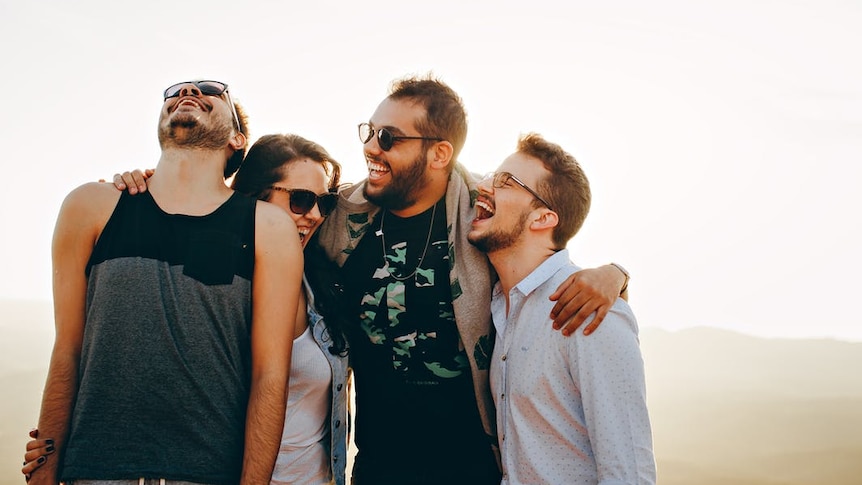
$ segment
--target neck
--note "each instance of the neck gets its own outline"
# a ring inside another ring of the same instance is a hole
[[[188,149],[182,148],[167,148],[163,150],[154,175],[148,181],[149,189],[165,211],[193,214],[208,213],[227,199],[233,191],[226,184],[223,176],[226,159],[225,150]]]
[[[536,241],[526,241],[522,240],[505,249],[488,253],[488,257],[498,275],[504,293],[508,302],[508,295],[510,290],[556,252],[551,244],[540,244]]]
[[[412,217],[419,214],[427,210],[436,204],[439,200],[445,196],[448,184],[448,176],[442,177],[432,175],[432,178],[419,195],[416,201],[408,207],[396,210],[390,210],[388,211],[402,218]]]

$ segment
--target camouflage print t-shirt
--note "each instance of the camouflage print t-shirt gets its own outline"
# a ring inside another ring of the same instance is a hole
[[[455,324],[449,280],[449,262],[445,210],[442,200],[436,207],[416,216],[403,219],[382,210],[343,268],[342,279],[345,285],[345,307],[349,313],[348,338],[357,391],[356,442],[359,450],[354,475],[358,484],[413,483],[499,483],[496,464],[481,425],[473,390],[469,364]]]

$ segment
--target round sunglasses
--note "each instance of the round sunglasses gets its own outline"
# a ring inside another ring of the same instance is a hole
[[[438,137],[406,136],[401,136],[395,135],[386,128],[380,128],[375,130],[370,123],[360,123],[358,126],[360,140],[364,144],[371,140],[376,132],[379,147],[384,151],[389,151],[395,143],[401,140],[426,140],[443,141],[443,139]]]
[[[284,192],[289,195],[289,206],[291,211],[298,215],[306,215],[317,204],[320,213],[322,217],[328,216],[336,206],[337,202],[337,194],[329,192],[322,194],[318,194],[306,189],[290,189],[278,186],[269,186],[268,189]]]

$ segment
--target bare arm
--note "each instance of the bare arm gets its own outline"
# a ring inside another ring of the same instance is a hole
[[[302,252],[296,227],[284,211],[268,204],[258,202],[255,243],[255,267],[253,279],[252,366],[252,377],[246,424],[242,484],[269,484],[281,440],[285,411],[294,323],[291,318],[296,315],[301,286],[303,263]]]
[[[38,428],[43,434],[54,438],[54,448],[59,452],[58,459],[44,460],[44,466],[33,472],[30,482],[41,484],[56,484],[59,461],[68,435],[70,421],[78,386],[78,369],[83,335],[85,314],[86,286],[85,268],[95,242],[113,207],[111,197],[116,201],[118,195],[115,191],[108,192],[96,184],[87,184],[69,194],[63,204],[56,225],[52,244],[53,288],[55,326],[55,340],[42,400]]]
[[[627,300],[627,292],[620,294],[628,278],[615,266],[609,264],[593,269],[585,269],[573,274],[562,283],[559,287],[550,297],[551,301],[556,301],[550,316],[554,320],[553,328],[558,330],[562,329],[562,334],[568,336],[575,332],[594,311],[597,315],[584,330],[584,335],[589,335],[597,328],[619,296]]]

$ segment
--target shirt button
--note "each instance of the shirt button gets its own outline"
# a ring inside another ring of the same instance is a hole
[[[503,361],[506,361],[507,357],[506,353],[505,355],[504,353],[501,357],[502,362]]]
[[[336,390],[340,392],[341,391],[343,387],[342,384],[339,384],[336,386]]]

